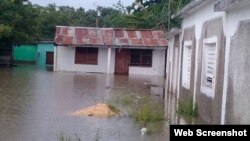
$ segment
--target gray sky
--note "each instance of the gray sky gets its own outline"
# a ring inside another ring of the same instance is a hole
[[[107,7],[111,7],[119,1],[120,0],[28,0],[33,4],[37,4],[42,6],[46,6],[50,3],[54,3],[58,6],[68,5],[69,6],[76,8],[82,7],[87,10],[90,9],[95,9],[94,3],[99,6]],[[135,0],[121,0],[121,3],[125,6],[131,5]]]

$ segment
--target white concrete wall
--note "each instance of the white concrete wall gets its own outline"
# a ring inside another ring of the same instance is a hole
[[[200,38],[201,34],[202,27],[203,23],[209,20],[220,17],[224,17],[223,19],[225,20],[225,12],[214,12],[214,4],[218,1],[216,1],[209,4],[205,7],[204,7],[190,15],[190,16],[184,18],[182,22],[182,29],[195,25],[195,35],[197,42],[197,47],[199,42],[198,42]]]
[[[108,64],[108,49],[106,48],[99,48],[98,53],[98,64],[96,65],[79,64],[75,64],[75,48],[73,47],[66,47],[60,46],[55,48],[55,59],[54,57],[55,63],[54,70],[57,71],[61,71],[82,72],[88,72],[103,73],[107,73],[108,69],[107,70]],[[135,67],[130,66],[129,69],[129,74],[150,75],[156,75],[163,76],[164,74],[164,66],[165,50],[162,49],[158,50],[160,49],[156,50],[153,50],[152,67]],[[109,73],[113,74],[115,70],[115,49],[111,49],[111,59]]]
[[[96,65],[79,64],[75,64],[75,48],[73,47],[64,47],[60,46],[55,50],[57,51],[56,56],[57,57],[56,60],[57,60],[56,64],[55,71],[63,71],[82,72],[90,72],[103,73],[107,73],[107,61],[108,49],[104,48],[99,48],[98,51],[98,64]],[[110,73],[114,73],[114,67],[115,66],[111,65]],[[112,51],[111,54],[111,59],[112,61],[114,57],[114,51]],[[110,63],[114,62],[113,60],[112,62]]]
[[[223,89],[222,112],[221,123],[224,124],[225,122],[226,101],[226,96],[228,84],[228,73],[229,55],[231,39],[232,39],[237,29],[239,22],[245,20],[250,19],[250,10],[249,5],[244,5],[246,6],[236,8],[232,10],[230,10],[226,12],[214,12],[214,4],[219,1],[215,1],[206,6],[206,7],[202,8],[189,16],[184,18],[182,22],[182,29],[184,29],[188,27],[195,26],[196,47],[196,54],[198,54],[198,49],[201,32],[203,23],[209,20],[221,17],[223,18],[223,26],[224,34],[226,37],[226,44],[225,51],[226,49],[225,57],[224,80]],[[195,62],[196,62],[195,67],[195,83],[196,85],[197,75],[197,68],[198,58],[196,55]],[[194,90],[196,90],[196,87],[200,87],[195,85],[194,86]],[[180,41],[184,40],[183,39],[183,36],[182,36]],[[196,91],[195,92],[196,95]]]
[[[164,74],[164,67],[165,63],[164,65],[165,57],[165,50],[163,49],[155,49],[154,51],[153,49],[152,58],[152,67],[140,67],[130,66],[129,69],[129,74],[133,74],[137,75],[135,74],[146,75],[154,75],[163,76]]]
[[[249,20],[250,18],[250,10],[249,5],[248,5],[232,10],[231,10],[226,13],[226,17],[225,24],[224,29],[225,27],[226,44],[225,63],[225,75],[224,84],[223,89],[224,87],[223,93],[222,110],[222,114],[221,123],[223,124],[225,123],[226,105],[227,97],[228,79],[229,61],[230,55],[229,57],[230,52],[230,48],[231,40],[236,32],[237,29],[240,21],[247,20]]]

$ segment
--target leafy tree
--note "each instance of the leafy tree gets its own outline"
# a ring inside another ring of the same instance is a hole
[[[17,42],[32,42],[38,40],[53,40],[55,31],[55,27],[58,25],[67,26],[77,26],[96,27],[97,10],[91,10],[85,11],[85,9],[81,8],[76,9],[72,7],[66,6],[59,6],[59,7],[54,4],[49,4],[48,6],[44,7],[37,5],[33,5],[27,0],[0,0],[0,11],[4,11],[0,13],[0,38],[10,38]],[[99,23],[99,27],[129,28],[133,28],[160,29],[166,30],[172,27],[180,25],[180,19],[170,19],[170,15],[171,15],[181,8],[191,0],[136,0],[133,4],[127,8],[122,5],[120,1],[111,8],[102,7],[98,7],[102,15],[98,19]]]
[[[179,26],[180,24],[180,20],[178,19],[170,19],[170,16],[189,2],[191,1],[189,0],[135,0],[135,1],[131,6],[127,7],[128,10],[131,15],[127,16],[128,22],[129,25],[135,28],[148,28],[161,29],[166,30],[172,28],[170,27]]]
[[[0,5],[0,11],[5,11],[0,13],[0,38],[10,38],[14,41],[19,42],[31,41],[36,39],[37,38],[36,33],[36,19],[38,15],[36,11],[28,1],[29,0],[1,0]]]

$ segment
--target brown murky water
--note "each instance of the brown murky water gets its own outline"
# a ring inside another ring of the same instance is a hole
[[[146,88],[144,82],[157,84],[161,85],[162,81],[160,78],[147,76],[118,76],[102,74],[73,73],[65,72],[51,72],[43,70],[40,70],[34,67],[15,67],[11,68],[0,68],[0,141],[58,141],[58,137],[62,132],[66,137],[70,135],[73,139],[76,133],[80,137],[82,141],[95,141],[97,132],[99,131],[99,141],[168,141],[168,126],[162,125],[163,130],[157,134],[149,135],[141,135],[140,130],[141,126],[135,123],[133,119],[126,117],[99,118],[95,117],[78,117],[67,115],[81,108],[90,106],[100,102],[104,102],[112,91],[121,89],[125,90],[138,92],[144,94],[148,94],[152,95],[152,99],[159,101],[159,104],[163,105],[163,101],[161,97],[161,90]]]

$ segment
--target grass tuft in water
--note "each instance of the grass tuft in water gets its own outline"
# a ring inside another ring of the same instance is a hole
[[[58,140],[61,141],[72,141],[71,137],[69,136],[70,137],[65,137],[63,133],[62,133],[58,136]]]
[[[193,107],[193,103],[192,99],[190,99],[184,102],[180,102],[179,106],[177,110],[177,113],[182,116],[189,117],[196,117],[198,114],[198,106],[196,102],[194,106]]]
[[[116,114],[118,114],[120,111],[117,107],[111,104],[108,104],[108,106],[110,109],[110,110]]]
[[[163,123],[161,122],[165,120],[164,113],[164,109],[162,105],[156,102],[152,101],[150,95],[142,95],[135,93],[131,93],[119,92],[114,94],[109,102],[113,107],[111,109],[116,108],[114,109],[119,109],[115,107],[119,107],[123,111],[126,111],[137,123],[141,124],[145,127],[146,125],[147,130],[147,134],[151,134],[159,132],[158,131],[159,127],[161,127]]]
[[[61,141],[81,141],[80,137],[76,134],[74,140],[71,136],[65,137],[65,136],[62,132],[59,136],[58,134],[58,140]]]

